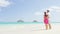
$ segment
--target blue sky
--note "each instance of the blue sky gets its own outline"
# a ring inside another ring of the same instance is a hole
[[[49,21],[55,22],[53,21],[60,22],[60,15],[59,17],[60,13],[60,1],[59,3],[60,0],[0,0],[0,21],[9,22],[15,22],[20,19],[25,21],[28,22],[32,22],[34,20],[38,20],[36,21],[42,22],[43,20],[43,16],[44,10],[45,12],[48,8],[50,10],[50,14],[51,14],[50,18],[51,20]]]

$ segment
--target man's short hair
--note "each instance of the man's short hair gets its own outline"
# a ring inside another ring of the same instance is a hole
[[[49,10],[46,11],[49,12]]]

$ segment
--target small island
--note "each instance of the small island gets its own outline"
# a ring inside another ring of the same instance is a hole
[[[33,20],[33,22],[39,22],[37,20]]]
[[[16,22],[25,22],[23,20],[19,20]]]

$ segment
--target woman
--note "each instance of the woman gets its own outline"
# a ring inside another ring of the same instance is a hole
[[[46,16],[46,12],[44,12],[44,21],[46,28],[47,31],[49,26],[50,29],[50,26],[48,18],[49,18],[47,14]]]

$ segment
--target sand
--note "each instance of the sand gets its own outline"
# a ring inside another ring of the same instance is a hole
[[[14,24],[10,25],[12,24],[8,25],[10,24],[6,25],[0,25],[0,34],[60,34],[60,23],[55,23],[57,24],[51,24],[52,28],[51,30],[45,30],[45,28],[44,24],[18,24],[12,25]]]

